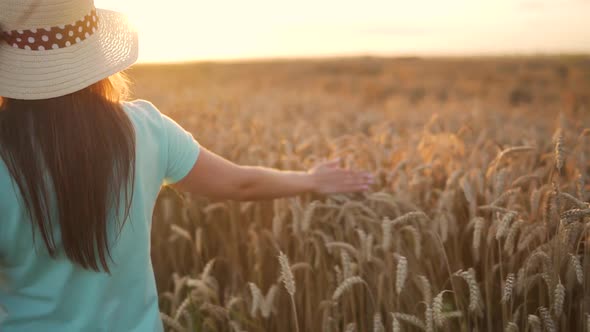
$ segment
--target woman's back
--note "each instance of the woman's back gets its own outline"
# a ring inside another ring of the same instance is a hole
[[[85,269],[69,260],[61,246],[59,228],[55,226],[54,231],[57,250],[55,260],[50,257],[36,227],[34,227],[35,241],[31,235],[32,225],[17,188],[4,162],[0,159],[0,207],[2,214],[0,222],[0,265],[8,283],[0,288],[0,303],[9,309],[7,320],[0,324],[2,331],[161,331],[162,327],[159,317],[156,288],[150,258],[149,244],[152,212],[161,185],[165,182],[173,183],[179,181],[191,170],[199,154],[199,147],[192,136],[167,117],[163,115],[149,102],[139,100],[123,104],[123,108],[133,124],[135,132],[136,150],[135,178],[132,202],[127,220],[119,232],[114,216],[116,211],[109,211],[109,239],[112,262],[109,262],[110,274]]]

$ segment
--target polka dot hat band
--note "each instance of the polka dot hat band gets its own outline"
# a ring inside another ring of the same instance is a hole
[[[124,14],[95,8],[93,0],[0,0],[0,97],[27,100],[35,100],[59,97],[81,90],[130,66],[136,61],[138,53],[137,33]]]
[[[96,10],[94,9],[82,19],[71,24],[54,27],[34,28],[30,30],[16,30],[3,32],[4,40],[10,45],[17,48],[28,50],[38,50],[40,51],[67,47],[80,42],[86,39],[96,32],[98,24]]]

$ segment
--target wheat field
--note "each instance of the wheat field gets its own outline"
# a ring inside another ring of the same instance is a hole
[[[190,131],[203,146],[237,163],[303,170],[326,158],[341,157],[345,167],[369,170],[377,176],[377,183],[364,194],[322,196],[313,194],[264,202],[212,202],[165,188],[159,198],[152,225],[152,257],[158,285],[162,318],[169,331],[590,331],[590,203],[590,145],[590,56],[526,58],[522,57],[449,59],[377,58],[138,66],[130,71],[136,97],[148,99]]]

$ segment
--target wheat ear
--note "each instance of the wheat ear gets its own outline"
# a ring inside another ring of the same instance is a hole
[[[186,332],[186,329],[183,327],[175,320],[169,316],[163,313],[160,313],[160,317],[163,323],[174,330],[178,332]]]
[[[403,289],[407,275],[407,258],[403,256],[399,255],[397,256],[398,260],[396,276],[396,291],[398,295],[400,294]]]
[[[290,267],[288,258],[281,250],[279,253],[279,261],[281,269],[281,277],[283,281],[285,288],[290,296],[293,313],[293,318],[295,322],[296,331],[299,331],[298,319],[294,297],[295,291],[296,291],[294,277]]]
[[[566,291],[564,285],[560,282],[562,281],[558,281],[554,291],[554,302],[553,306],[554,312],[556,317],[560,317],[562,313],[563,309],[563,306],[565,298],[565,293]]]
[[[353,276],[346,279],[341,283],[340,284],[334,292],[332,296],[332,301],[337,301],[343,293],[350,289],[353,285],[361,283],[366,284],[366,283],[362,278],[357,276]]]
[[[540,308],[539,306],[539,311],[543,324],[548,332],[555,332],[556,330],[555,324],[548,309],[542,306]]]
[[[513,273],[509,273],[506,279],[505,285],[504,286],[503,293],[501,301],[503,303],[507,303],[511,298],[514,286],[515,274]]]

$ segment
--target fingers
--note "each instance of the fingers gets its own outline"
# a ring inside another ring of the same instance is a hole
[[[348,181],[352,183],[357,183],[370,184],[374,183],[374,177],[371,173],[365,172],[356,172],[352,173],[349,173],[347,178],[347,182]]]
[[[364,171],[356,171],[339,168],[330,168],[321,173],[320,179],[321,179],[320,191],[324,193],[352,193],[361,192],[369,190],[370,186],[375,183],[375,178],[370,172]]]
[[[375,179],[371,173],[367,172],[363,172],[347,170],[336,170],[332,176],[335,180],[339,180],[342,182],[351,184],[360,183],[365,183],[370,184],[374,183]]]
[[[369,190],[370,186],[375,182],[374,178],[372,174],[368,172],[349,172],[349,173],[341,188],[342,192],[363,192]]]
[[[354,182],[353,186],[355,187],[354,190],[355,192],[368,190],[371,185],[375,183],[375,180],[373,175],[367,172],[358,172],[354,177]]]
[[[353,185],[349,185],[344,188],[343,187],[342,193],[349,192],[349,193],[362,192],[369,190],[370,186],[369,184],[355,184]]]
[[[324,174],[324,180],[334,183],[353,184],[373,184],[375,181],[374,177],[371,173],[365,172],[359,172],[341,169],[336,170],[332,170],[329,174]]]
[[[336,158],[329,161],[323,163],[322,165],[329,168],[335,168],[339,166],[341,160],[340,158]]]

